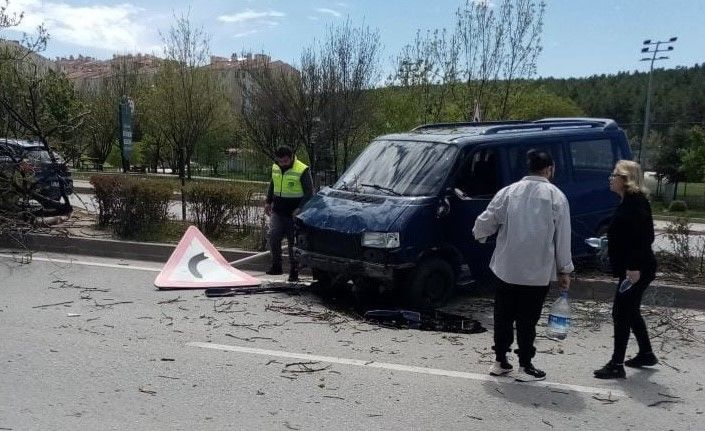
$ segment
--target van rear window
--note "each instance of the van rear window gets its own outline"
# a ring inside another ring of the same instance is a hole
[[[594,178],[596,174],[605,177],[612,171],[615,162],[610,139],[598,139],[596,140],[574,141],[569,143],[575,180],[580,180]]]

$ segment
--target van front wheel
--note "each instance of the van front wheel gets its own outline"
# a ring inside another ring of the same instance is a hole
[[[455,286],[455,275],[450,264],[444,260],[439,258],[431,258],[421,262],[412,275],[411,282],[407,289],[407,298],[411,305],[421,308],[435,308],[444,305],[448,300],[452,294]]]

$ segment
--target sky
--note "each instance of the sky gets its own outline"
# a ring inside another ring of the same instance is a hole
[[[356,25],[363,23],[379,31],[382,44],[381,65],[384,70],[392,70],[394,58],[406,44],[412,43],[417,30],[452,28],[455,10],[466,0],[153,0],[149,1],[75,0],[9,0],[10,10],[23,10],[26,16],[16,31],[4,30],[0,37],[19,40],[22,32],[30,33],[42,22],[52,36],[45,55],[51,58],[79,54],[105,59],[115,54],[143,52],[161,55],[161,34],[168,31],[176,16],[188,14],[193,23],[202,27],[209,37],[211,54],[228,57],[233,53],[264,52],[277,59],[296,65],[302,48],[323,37],[328,26],[349,18]],[[670,59],[658,62],[657,67],[671,68],[705,62],[705,24],[705,0],[546,0],[547,5],[542,39],[544,49],[538,61],[538,76],[568,78],[648,69],[648,62],[640,62],[642,43],[644,39],[663,40],[677,36]],[[496,3],[501,0],[470,0]]]

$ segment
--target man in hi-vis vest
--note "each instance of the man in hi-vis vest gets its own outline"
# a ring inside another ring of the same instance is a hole
[[[313,182],[308,166],[297,160],[291,148],[283,146],[275,150],[275,162],[272,166],[272,176],[267,195],[265,206],[265,212],[270,218],[269,244],[272,256],[272,266],[266,273],[270,275],[278,275],[283,273],[281,244],[284,237],[287,237],[290,266],[289,281],[298,281],[298,270],[293,252],[294,234],[294,217],[303,206],[311,197],[313,193]]]

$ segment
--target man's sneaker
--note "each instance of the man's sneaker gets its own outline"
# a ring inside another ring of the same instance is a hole
[[[299,281],[298,271],[296,270],[291,270],[289,273],[288,282],[295,282]]]
[[[282,267],[280,266],[272,265],[269,270],[266,271],[266,274],[269,275],[282,275],[283,273]]]
[[[520,366],[518,371],[515,377],[516,380],[522,382],[527,382],[544,380],[546,376],[545,372],[539,369],[535,368],[532,364],[529,364],[525,366]]]
[[[493,376],[501,376],[509,374],[513,371],[513,366],[507,362],[503,362],[495,361],[493,365],[492,365],[490,369],[489,374]]]
[[[659,362],[655,355],[651,352],[647,353],[638,353],[635,357],[625,361],[623,365],[634,368],[639,368],[645,366],[652,366],[658,364]]]
[[[609,379],[626,378],[626,375],[623,364],[615,364],[611,359],[606,365],[599,369],[594,371],[594,377],[600,379]]]

